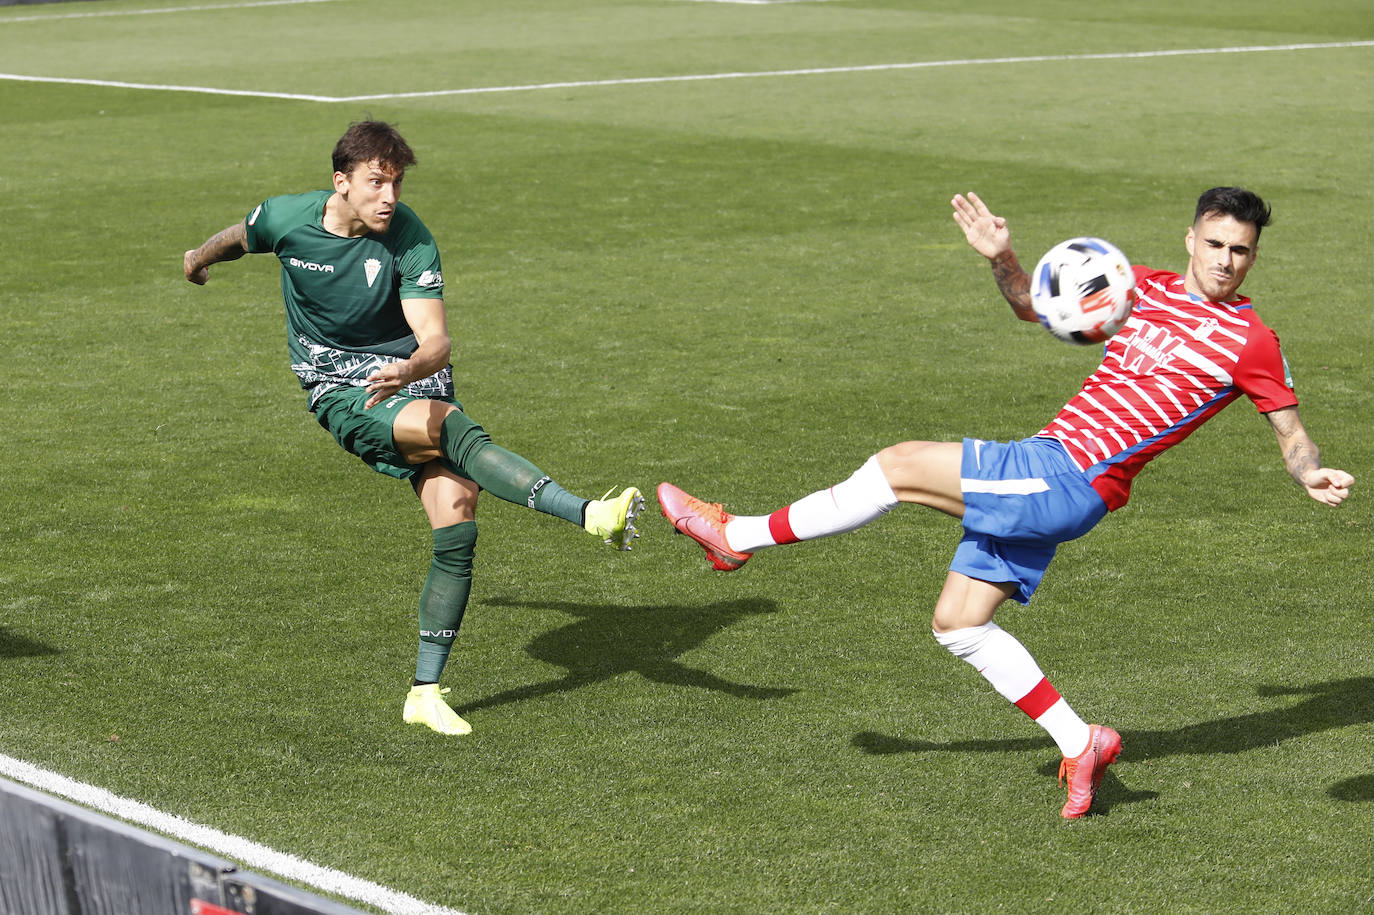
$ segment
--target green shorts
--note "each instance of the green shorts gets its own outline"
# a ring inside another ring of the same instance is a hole
[[[370,396],[364,387],[342,386],[322,394],[312,409],[316,419],[343,448],[377,471],[399,479],[410,479],[425,465],[409,463],[396,447],[393,434],[393,425],[401,409],[418,398],[402,394],[395,395],[366,410],[364,405]],[[452,398],[428,398],[455,405],[461,412],[462,404]]]

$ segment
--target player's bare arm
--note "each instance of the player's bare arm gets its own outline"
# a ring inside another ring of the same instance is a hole
[[[1009,230],[1005,219],[994,215],[976,193],[970,191],[968,195],[956,195],[952,201],[954,219],[964,232],[967,241],[974,250],[988,258],[999,289],[1019,320],[1038,322],[1031,304],[1030,293],[1031,279],[1019,263],[1011,247]]]
[[[184,271],[188,281],[204,286],[208,279],[208,269],[212,264],[239,259],[248,253],[245,224],[240,222],[226,228],[213,236],[197,248],[185,252],[183,262]]]
[[[1296,407],[1288,407],[1265,414],[1275,432],[1287,471],[1306,491],[1315,500],[1331,506],[1339,505],[1349,494],[1355,478],[1347,472],[1321,466],[1319,450],[1305,430]]]
[[[1031,278],[1020,265],[1014,253],[1010,249],[991,259],[991,265],[995,280],[999,289],[1017,317],[1021,320],[1035,323],[1039,320],[1033,309],[1030,296]]]
[[[397,393],[409,383],[429,376],[449,365],[451,343],[447,328],[446,314],[443,299],[404,299],[401,304],[407,321],[417,340],[417,348],[409,358],[385,365],[368,376],[366,389],[370,396],[364,407],[369,408]]]

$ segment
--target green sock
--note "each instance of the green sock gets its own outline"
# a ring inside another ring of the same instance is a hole
[[[468,521],[433,531],[433,559],[419,603],[419,639],[415,678],[416,684],[438,682],[445,666],[462,620],[471,589],[473,565],[477,529],[475,521]]]
[[[588,500],[568,492],[525,458],[493,443],[485,430],[460,411],[454,411],[445,418],[441,428],[441,450],[454,469],[476,482],[481,488],[506,501],[525,506],[563,519],[580,526]]]

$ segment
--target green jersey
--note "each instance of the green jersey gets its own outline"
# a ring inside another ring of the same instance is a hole
[[[245,220],[249,252],[276,254],[282,266],[281,285],[285,305],[291,366],[309,395],[311,409],[324,392],[343,385],[364,386],[366,377],[382,365],[411,356],[418,344],[400,306],[402,298],[442,298],[443,284],[438,251],[432,235],[409,207],[398,202],[387,233],[348,238],[331,234],[322,226],[325,204],[333,192],[324,190],[269,198],[253,210]],[[402,392],[414,397],[450,397],[454,394],[451,365],[432,376],[411,383]]]

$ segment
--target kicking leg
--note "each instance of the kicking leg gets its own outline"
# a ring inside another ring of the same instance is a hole
[[[633,523],[644,503],[638,489],[629,486],[617,497],[591,500],[572,494],[525,458],[493,443],[486,431],[454,406],[440,401],[419,399],[408,404],[398,413],[392,432],[398,449],[414,463],[440,459],[498,498],[567,520],[624,551],[639,534]]]
[[[909,442],[887,448],[872,457],[845,481],[814,493],[767,515],[737,516],[724,511],[720,503],[707,503],[666,482],[657,487],[661,510],[676,528],[701,544],[717,570],[739,569],[757,549],[849,532],[876,520],[901,502],[926,505],[956,517],[962,516],[963,506],[960,484],[961,443]]]

